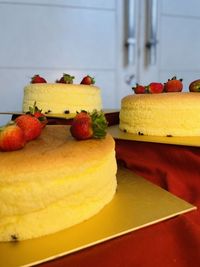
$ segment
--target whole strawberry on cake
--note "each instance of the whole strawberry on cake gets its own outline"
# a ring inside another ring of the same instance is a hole
[[[19,241],[39,237],[58,232],[88,219],[99,212],[112,200],[115,194],[117,185],[116,176],[117,167],[115,156],[115,144],[113,138],[107,132],[107,122],[102,112],[96,110],[91,113],[85,112],[81,112],[75,117],[71,126],[59,125],[49,125],[43,126],[39,119],[30,114],[23,115],[17,118],[13,123],[0,128],[0,230],[0,241]],[[38,123],[30,124],[30,116],[34,121],[38,119]],[[32,127],[31,134],[27,135],[27,130]]]
[[[175,76],[163,83],[153,82],[146,86],[139,84],[132,88],[134,93],[123,98],[121,102],[120,118],[120,122],[119,126],[122,131],[135,134],[142,135],[165,136],[171,137],[174,136],[200,136],[200,94],[198,94],[200,86],[200,80],[196,80],[190,84],[188,92],[183,92],[183,84],[182,79],[179,79]]]
[[[89,75],[83,77],[80,83],[74,83],[75,77],[65,73],[58,79],[52,83],[47,82],[47,79],[39,75],[35,75],[31,78],[31,82],[24,89],[23,108],[23,112],[29,111],[29,107],[33,105],[35,101],[37,104],[44,113],[56,114],[75,113],[84,110],[91,112],[95,109],[97,110],[101,110],[102,106],[101,91],[99,87],[95,86],[95,82],[94,78]]]

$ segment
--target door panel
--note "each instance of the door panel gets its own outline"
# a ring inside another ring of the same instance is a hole
[[[194,71],[200,68],[200,56],[199,52],[200,42],[200,36],[199,32],[200,26],[200,20],[191,18],[179,17],[168,17],[164,16],[161,21],[162,29],[160,39],[161,46],[160,61],[160,69],[172,68],[179,71],[189,69]]]

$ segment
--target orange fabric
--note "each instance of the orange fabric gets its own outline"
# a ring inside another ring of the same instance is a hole
[[[197,210],[185,214],[136,231],[81,251],[41,265],[43,267],[56,267],[60,266],[81,267],[164,267],[195,267],[200,266],[200,213],[199,209],[200,205],[200,147],[191,147],[127,141],[116,140],[116,155],[119,162],[124,164],[128,168],[154,183],[168,190],[179,197],[197,206]]]

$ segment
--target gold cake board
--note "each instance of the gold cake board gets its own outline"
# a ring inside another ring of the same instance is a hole
[[[108,128],[108,132],[116,139],[127,140],[145,142],[159,143],[168,144],[179,145],[190,146],[194,146],[199,147],[200,145],[200,136],[179,136],[181,137],[176,136],[172,137],[162,136],[152,136],[133,134],[121,131],[119,128],[119,125],[114,125],[109,127]]]
[[[114,198],[101,212],[90,219],[82,223],[57,233],[40,238],[25,241],[15,242],[0,242],[0,266],[4,267],[31,266],[54,259],[91,246],[136,230],[196,209],[196,207],[175,196],[159,187],[134,174],[133,172],[123,168],[119,168],[117,173],[118,185],[117,191]]]

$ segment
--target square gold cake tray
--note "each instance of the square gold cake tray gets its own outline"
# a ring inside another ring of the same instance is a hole
[[[119,125],[113,125],[108,128],[108,132],[116,139],[127,140],[135,141],[148,142],[157,143],[170,144],[179,145],[190,146],[194,146],[199,147],[200,145],[200,136],[182,136],[180,137],[176,136],[172,137],[162,136],[152,136],[133,134],[121,131],[119,128]]]
[[[0,267],[7,267],[31,266],[57,258],[80,250],[139,229],[196,209],[196,207],[190,204],[140,177],[127,169],[119,168],[117,173],[118,185],[117,191],[114,198],[100,213],[88,220],[82,223],[57,233],[40,238],[25,241],[15,242],[0,242]]]

